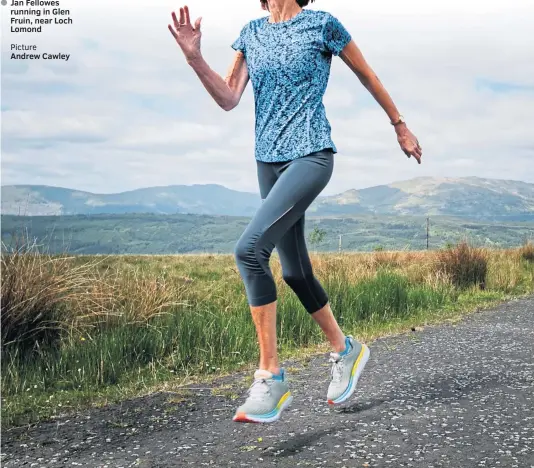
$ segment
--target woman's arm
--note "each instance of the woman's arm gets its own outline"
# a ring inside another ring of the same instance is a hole
[[[188,62],[195,72],[208,92],[222,109],[229,111],[237,106],[246,87],[249,79],[245,58],[242,52],[237,52],[233,62],[229,70],[225,79],[211,69],[202,57],[197,58]]]
[[[368,90],[388,115],[392,123],[398,122],[401,116],[392,99],[370,66],[368,65],[361,52],[352,39],[345,47],[339,56],[357,76],[361,82]],[[399,123],[394,127],[397,134],[397,138],[400,145],[405,154],[409,157],[414,156],[418,163],[421,164],[422,150],[416,137],[407,127],[405,123]]]
[[[202,56],[200,44],[201,40],[201,17],[196,20],[194,26],[191,25],[188,6],[180,8],[180,18],[179,22],[176,13],[172,13],[174,28],[170,25],[168,26],[171,33],[182,50],[187,62],[193,69],[206,89],[220,107],[227,111],[236,107],[240,100],[249,79],[245,58],[242,52],[238,51],[225,79],[211,69]]]

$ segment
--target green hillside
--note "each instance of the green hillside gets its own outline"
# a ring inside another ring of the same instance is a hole
[[[69,252],[77,254],[164,254],[209,252],[230,253],[249,221],[248,217],[192,215],[151,215],[122,214],[116,215],[23,217],[6,215],[2,216],[2,241],[7,246],[12,245],[21,233],[47,247],[53,252]],[[306,227],[307,235],[316,227],[324,232],[324,238],[320,244],[311,244],[310,249],[325,251],[338,250],[340,234],[343,250],[369,251],[379,247],[392,250],[404,249],[417,250],[426,248],[426,217],[362,215],[361,216],[308,218]],[[466,237],[478,245],[508,247],[521,245],[526,239],[534,238],[534,222],[494,223],[468,221],[460,218],[432,217],[430,224],[430,247],[435,248],[456,242]]]

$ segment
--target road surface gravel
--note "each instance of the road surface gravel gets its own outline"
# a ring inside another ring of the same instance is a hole
[[[286,467],[439,467],[534,468],[534,301],[534,297],[509,302],[493,309],[471,314],[458,323],[427,327],[420,331],[380,339],[370,344],[371,356],[354,397],[342,408],[331,410],[325,402],[330,372],[326,354],[305,361],[285,362],[295,402],[277,423],[268,425],[238,424],[230,420],[246,389],[244,374],[236,374],[208,386],[192,385],[191,394],[179,395],[160,393],[40,424],[34,427],[4,431],[2,439],[3,467],[178,467],[182,466],[249,467],[273,466]]]

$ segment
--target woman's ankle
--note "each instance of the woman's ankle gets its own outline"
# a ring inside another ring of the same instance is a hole
[[[281,374],[281,368],[277,366],[269,366],[267,370],[275,376],[280,376]]]
[[[344,335],[342,340],[338,340],[333,346],[334,352],[341,354],[347,352],[347,350],[349,346],[349,342],[346,336],[345,337]]]
[[[274,363],[270,363],[260,364],[259,369],[262,370],[272,373],[274,375],[279,375],[281,371],[281,368],[278,362],[272,362]]]

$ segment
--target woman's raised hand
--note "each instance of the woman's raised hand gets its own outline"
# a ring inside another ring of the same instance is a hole
[[[418,164],[421,164],[422,154],[422,149],[417,138],[415,136],[405,125],[401,125],[396,127],[397,139],[400,146],[402,150],[406,155],[409,158],[413,156],[416,160]]]
[[[174,27],[169,24],[168,28],[183,52],[186,59],[189,62],[193,61],[201,56],[201,32],[200,28],[202,18],[200,17],[195,21],[194,26],[191,24],[188,6],[180,7],[180,16],[179,21],[174,11],[172,16]]]

